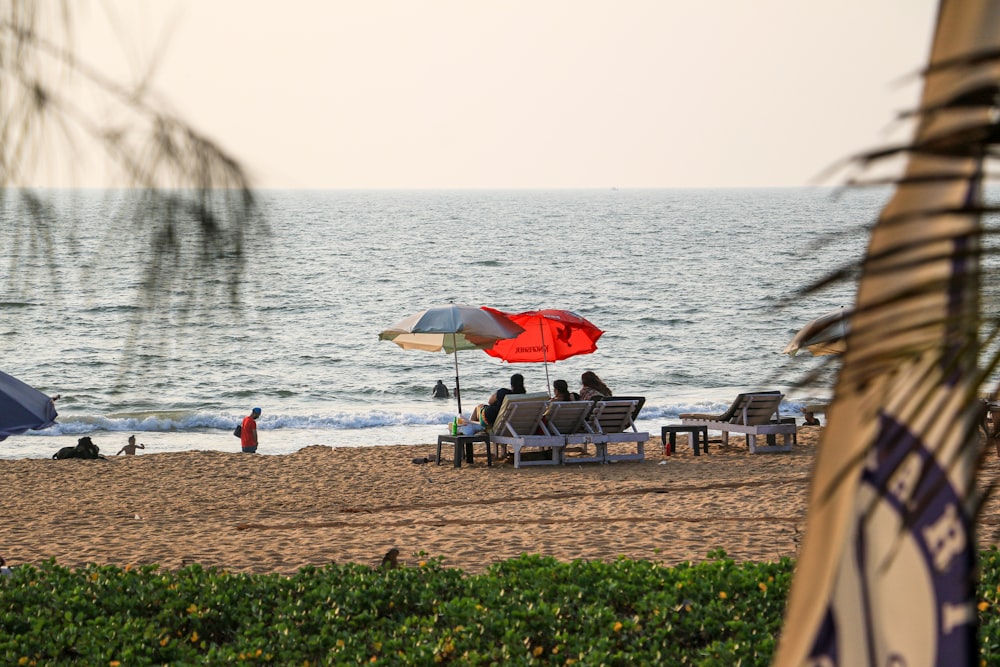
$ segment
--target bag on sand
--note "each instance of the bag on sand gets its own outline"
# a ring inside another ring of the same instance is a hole
[[[241,437],[242,429],[242,424],[238,424],[235,428],[233,432],[234,436],[239,437]]]

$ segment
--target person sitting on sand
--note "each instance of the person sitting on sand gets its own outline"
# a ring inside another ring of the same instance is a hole
[[[445,386],[442,380],[438,380],[432,391],[433,398],[440,399],[445,399],[449,397],[449,391],[446,385]]]
[[[803,413],[804,418],[803,425],[806,426],[820,426],[821,424],[820,420],[814,416],[813,412],[809,410],[804,410]]]
[[[612,392],[608,387],[596,374],[591,371],[585,371],[581,377],[581,389],[579,393],[580,400],[593,400],[602,396],[607,397],[612,396]]]
[[[130,435],[128,439],[128,444],[122,447],[122,449],[115,455],[121,455],[123,452],[127,455],[136,455],[136,449],[145,449],[144,444],[136,444],[136,438],[134,435]]]
[[[568,388],[568,384],[566,380],[558,379],[553,382],[553,401],[573,401],[580,400],[580,396],[575,392],[570,392]]]
[[[503,403],[503,399],[509,394],[526,394],[523,376],[519,373],[511,376],[510,383],[510,389],[506,388],[502,388],[490,396],[486,404],[477,405],[472,412],[472,420],[478,423],[485,428],[491,427],[497,416]]]

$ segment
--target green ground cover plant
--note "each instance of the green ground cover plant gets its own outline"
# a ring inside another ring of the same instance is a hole
[[[736,563],[718,550],[705,561],[668,567],[654,562],[629,560],[561,562],[532,554],[495,564],[482,574],[468,575],[433,558],[413,567],[384,570],[353,564],[303,568],[293,576],[243,574],[193,565],[173,572],[148,565],[136,568],[93,565],[73,570],[51,563],[16,568],[12,577],[0,577],[0,663],[7,665],[258,665],[438,665],[699,665],[704,666],[767,665],[773,655],[794,562]],[[1000,552],[982,551],[978,604],[982,665],[1000,665]]]

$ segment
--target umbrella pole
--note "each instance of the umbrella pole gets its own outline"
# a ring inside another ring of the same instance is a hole
[[[543,362],[545,371],[547,386],[549,396],[552,396],[551,384],[549,378],[549,373],[547,363],[547,349],[544,337],[545,330],[541,318],[539,320],[541,339],[543,351]]]
[[[459,374],[458,361],[456,339],[456,335],[452,333],[453,338],[455,373],[455,396],[457,401],[458,415],[462,415],[460,392]]]

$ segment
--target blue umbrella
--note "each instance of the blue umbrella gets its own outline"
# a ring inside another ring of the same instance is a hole
[[[17,379],[0,371],[0,442],[11,435],[19,434],[29,430],[37,430],[46,428],[54,424],[57,414],[52,398]]]

